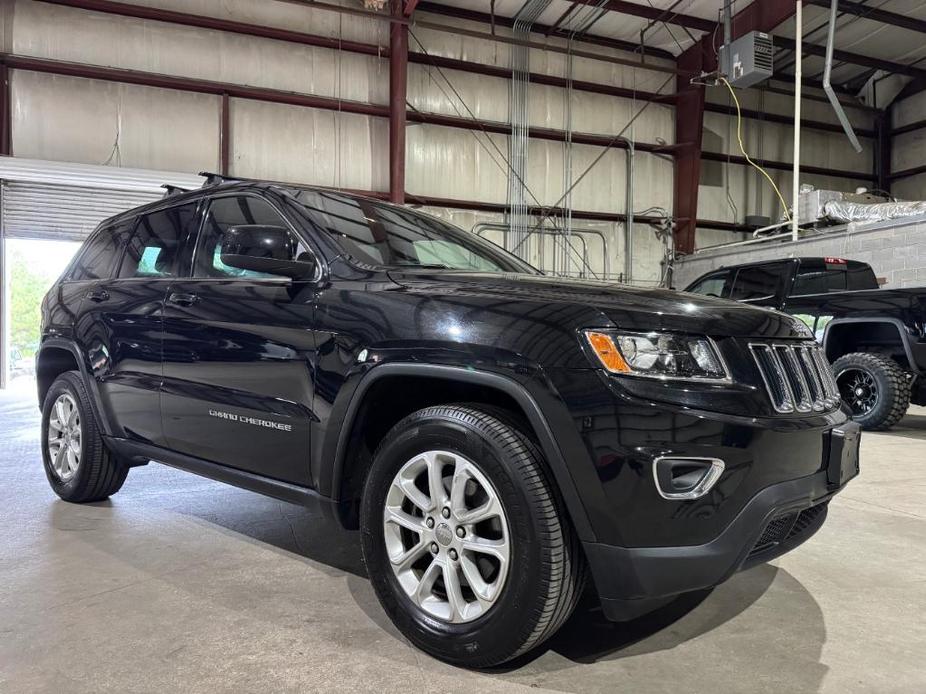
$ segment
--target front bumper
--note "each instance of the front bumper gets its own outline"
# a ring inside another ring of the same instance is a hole
[[[585,553],[594,575],[605,616],[614,621],[626,621],[651,611],[670,601],[678,594],[712,587],[726,580],[737,571],[768,561],[794,548],[812,536],[824,523],[828,501],[845,486],[833,487],[831,472],[824,470],[816,474],[770,486],[753,497],[723,532],[712,541],[697,546],[620,547],[596,543],[584,543]]]

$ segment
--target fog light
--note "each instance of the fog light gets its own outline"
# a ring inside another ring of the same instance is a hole
[[[726,467],[722,460],[714,458],[688,457],[666,457],[655,458],[653,465],[654,480],[658,493],[666,500],[691,500],[700,498],[709,492],[715,485]]]

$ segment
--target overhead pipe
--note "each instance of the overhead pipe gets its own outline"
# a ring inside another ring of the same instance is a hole
[[[794,110],[792,170],[792,200],[791,223],[791,240],[797,242],[799,234],[799,210],[801,135],[801,122],[802,66],[803,43],[802,20],[802,8],[803,0],[796,0],[795,23],[796,40],[795,63],[795,87]]]
[[[825,67],[823,79],[823,88],[852,146],[858,154],[862,152],[862,147],[846,114],[831,84],[831,77],[835,38],[835,34],[838,5],[838,0],[831,0],[829,23],[825,59]],[[802,34],[799,33],[796,38],[797,44],[796,48],[800,52],[802,41]],[[800,2],[798,2],[798,12],[800,12]]]

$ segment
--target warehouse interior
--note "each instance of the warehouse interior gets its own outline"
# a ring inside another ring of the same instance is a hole
[[[410,684],[428,691],[670,691],[925,691],[925,486],[919,473],[926,450],[926,411],[915,403],[895,428],[862,436],[860,477],[831,504],[829,522],[805,547],[624,625],[608,623],[586,599],[561,631],[539,650],[499,669],[467,672],[418,652],[387,619],[366,579],[356,531],[341,530],[317,512],[154,464],[134,469],[120,496],[81,507],[57,499],[44,480],[35,380],[42,298],[102,220],[165,196],[164,184],[198,190],[206,180],[199,172],[336,189],[411,207],[502,246],[549,276],[676,291],[722,266],[809,256],[868,262],[883,290],[926,287],[926,206],[892,220],[799,218],[795,192],[829,191],[886,206],[926,200],[926,3],[909,0],[137,0],[0,0],[0,570],[0,691],[395,691]],[[727,38],[760,36],[771,45],[768,73],[720,80]]]

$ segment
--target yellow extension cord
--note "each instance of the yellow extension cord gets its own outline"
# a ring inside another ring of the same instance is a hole
[[[735,92],[727,79],[721,76],[720,79],[726,86],[730,93],[736,106],[737,118],[737,137],[740,149],[743,155],[749,164],[764,175],[774,190],[780,201],[786,218],[789,223],[792,219],[785,201],[778,187],[767,171],[753,161],[749,156],[744,147],[742,136],[742,118],[740,104]]]

